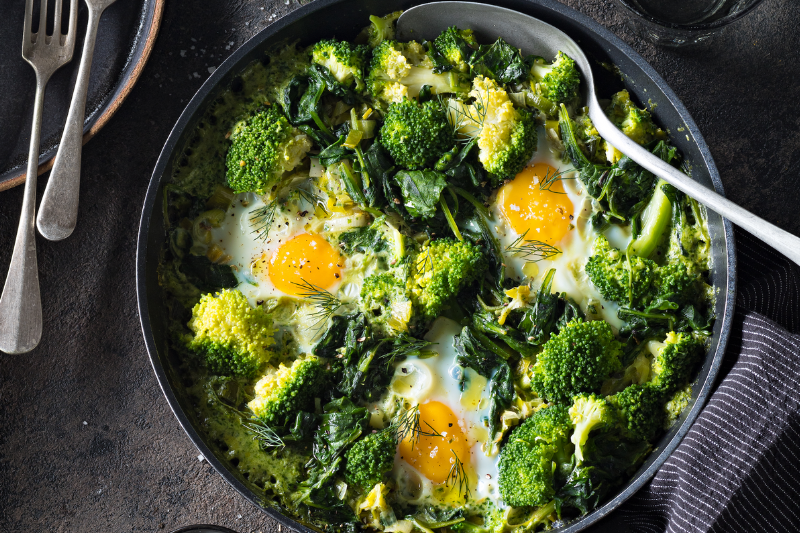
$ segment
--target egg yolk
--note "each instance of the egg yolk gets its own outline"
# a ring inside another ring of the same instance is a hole
[[[324,238],[314,234],[305,233],[296,236],[284,243],[273,252],[267,267],[269,279],[277,289],[289,295],[299,295],[306,292],[300,285],[310,284],[322,289],[328,289],[335,285],[341,278],[341,270],[343,263],[343,258]]]
[[[554,177],[559,172],[550,165],[538,163],[525,168],[512,180],[501,188],[498,194],[498,204],[507,221],[517,234],[522,235],[527,232],[525,240],[536,240],[554,244],[561,240],[570,228],[572,214],[574,210],[574,205],[566,194],[561,179]]]
[[[468,464],[470,460],[470,453],[469,444],[456,416],[449,407],[439,401],[432,401],[419,405],[420,421],[420,427],[423,433],[437,433],[442,436],[410,435],[399,444],[399,456],[432,482],[441,484],[446,481],[455,462],[454,453],[462,463]]]

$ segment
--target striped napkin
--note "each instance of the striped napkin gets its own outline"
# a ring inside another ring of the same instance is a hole
[[[648,484],[594,531],[604,530],[646,532],[800,532],[800,268],[744,231],[737,231],[738,269],[738,292],[732,333],[718,383],[708,403],[680,445]]]

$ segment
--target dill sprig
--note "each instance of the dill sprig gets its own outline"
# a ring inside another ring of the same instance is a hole
[[[271,227],[275,219],[279,203],[276,198],[269,203],[257,209],[250,211],[250,216],[249,220],[250,224],[253,229],[251,233],[256,234],[259,239],[266,241]]]
[[[285,443],[277,434],[273,429],[266,425],[256,418],[251,418],[248,422],[242,421],[242,425],[247,429],[255,434],[254,439],[259,441],[259,443],[262,449],[267,450],[273,448],[279,448],[281,449],[285,447]]]
[[[478,95],[472,104],[449,106],[446,99],[440,97],[439,100],[442,109],[452,124],[454,134],[459,142],[468,142],[472,137],[458,132],[463,127],[468,126],[480,131],[483,127],[487,113],[487,107],[484,101],[482,92],[478,91]]]
[[[270,448],[282,448],[286,445],[273,429],[266,425],[251,413],[246,413],[223,401],[213,387],[207,387],[210,393],[218,403],[235,415],[239,417],[243,426],[248,430],[255,434],[254,439],[259,441],[262,449],[266,450]]]
[[[567,179],[576,179],[573,177],[567,178],[563,176],[570,172],[574,172],[575,168],[570,168],[563,170],[558,169],[553,172],[552,173],[549,167],[544,177],[539,183],[539,190],[547,191],[556,194],[567,194],[563,191],[554,191],[550,188],[557,182]]]
[[[433,265],[433,260],[430,255],[429,251],[425,251],[417,256],[415,266],[418,272],[424,275]]]
[[[317,311],[310,315],[318,320],[315,325],[318,329],[324,327],[331,316],[342,306],[342,302],[332,294],[323,288],[314,285],[302,278],[301,283],[292,282],[300,291],[297,295],[305,300],[309,300],[311,304],[317,307]]]
[[[408,439],[411,443],[412,449],[419,441],[421,437],[443,437],[440,433],[433,428],[428,422],[424,422],[427,428],[423,428],[418,405],[414,405],[398,416],[396,420],[389,428],[392,432],[397,443]]]
[[[464,464],[457,455],[454,450],[451,450],[454,459],[444,484],[449,487],[453,487],[458,486],[459,496],[463,491],[465,499],[469,499],[471,492],[469,488],[469,482]]]
[[[526,230],[520,237],[506,247],[505,251],[515,256],[527,259],[534,258],[529,262],[536,262],[549,259],[562,253],[562,251],[556,247],[545,242],[536,240],[526,240],[525,238],[529,230]]]

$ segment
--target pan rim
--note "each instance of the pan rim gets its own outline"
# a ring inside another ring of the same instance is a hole
[[[200,88],[187,105],[172,130],[156,163],[144,203],[138,236],[136,266],[136,280],[139,315],[147,350],[161,389],[177,419],[191,440],[220,475],[248,500],[259,505],[262,510],[280,523],[297,531],[315,531],[307,526],[262,503],[254,492],[245,486],[211,451],[182,408],[158,356],[152,329],[150,325],[146,283],[148,238],[152,212],[158,201],[158,191],[165,171],[184,131],[204,103],[206,98],[231,70],[272,36],[303,18],[319,11],[351,0],[318,0],[294,11],[262,30],[226,59]],[[723,315],[716,318],[721,324],[715,351],[707,356],[712,362],[698,393],[697,399],[666,446],[651,453],[658,454],[646,470],[637,474],[616,496],[586,515],[557,530],[563,533],[576,533],[603,519],[641,488],[655,473],[680,444],[707,401],[718,374],[730,335],[735,305],[736,283],[736,259],[735,240],[731,223],[723,218],[721,222],[722,238],[725,244],[726,276],[724,286],[717,286],[726,293]],[[526,4],[540,7],[572,20],[576,23],[609,43],[633,62],[640,71],[657,85],[683,121],[687,134],[691,135],[699,151],[715,190],[724,195],[720,177],[706,142],[685,106],[666,82],[636,51],[594,20],[554,0],[521,0]]]

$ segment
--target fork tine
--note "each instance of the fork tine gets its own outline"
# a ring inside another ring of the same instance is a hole
[[[31,39],[32,31],[33,5],[34,0],[26,0],[25,12],[24,25],[24,42],[29,43]]]
[[[62,8],[62,0],[55,0],[54,19],[53,38],[56,39],[56,42],[59,46],[61,43],[61,30]]]
[[[73,48],[77,33],[77,20],[78,4],[78,0],[69,0],[70,4],[70,14],[68,26],[65,42],[65,46],[68,48]]]
[[[39,27],[37,31],[37,43],[41,39],[42,44],[45,44],[46,34],[46,22],[47,12],[48,0],[41,0],[40,9],[40,20]]]

